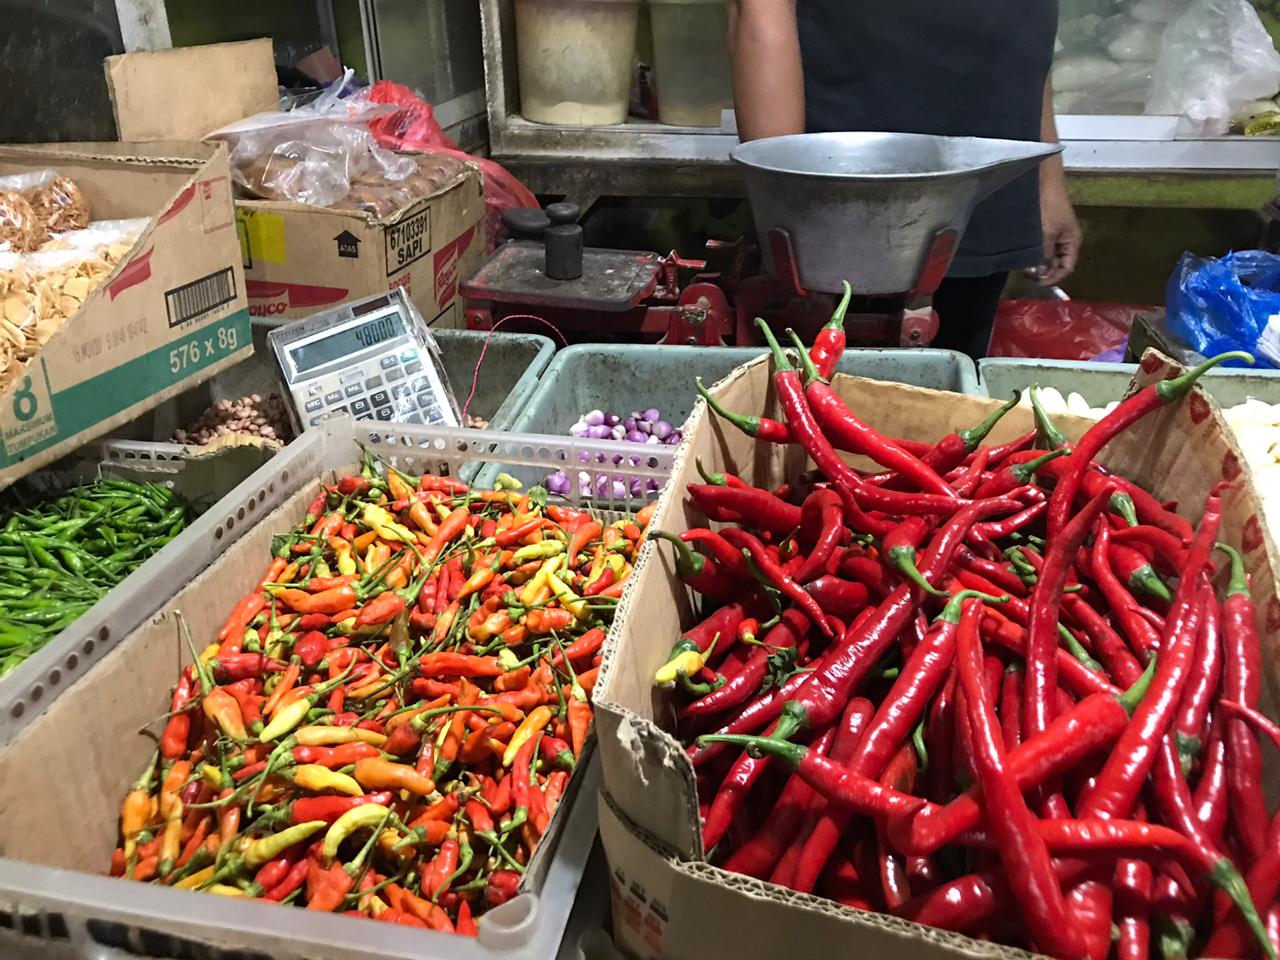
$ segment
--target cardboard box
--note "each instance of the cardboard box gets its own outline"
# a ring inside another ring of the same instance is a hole
[[[676,637],[694,622],[688,592],[676,577],[671,550],[656,549],[651,541],[618,611],[594,693],[606,788],[613,802],[601,802],[601,830],[615,885],[615,932],[622,947],[640,957],[682,960],[727,954],[747,960],[830,951],[831,943],[854,942],[868,955],[931,957],[964,953],[1018,953],[875,914],[858,913],[821,899],[730,874],[704,862],[693,767],[681,746],[668,732],[676,701],[651,683]],[[1220,539],[1243,549],[1251,576],[1268,676],[1273,692],[1280,667],[1280,603],[1277,599],[1275,548],[1265,528],[1251,475],[1213,401],[1199,389],[1181,403],[1153,413],[1104,449],[1101,462],[1152,490],[1162,500],[1176,500],[1188,515],[1197,517],[1211,488],[1225,480],[1238,483],[1224,494],[1224,520]],[[759,444],[711,415],[700,400],[684,430],[673,473],[652,523],[675,534],[707,522],[686,499],[686,484],[698,481],[695,464],[699,457],[710,471],[729,470],[768,489],[806,468],[802,452]],[[892,435],[932,442],[950,430],[982,421],[1000,402],[838,375],[832,384],[849,406],[877,429]],[[769,360],[764,357],[740,369],[713,390],[728,409],[782,418],[771,384]],[[989,438],[994,446],[1031,429],[1031,412],[1015,408]],[[1163,379],[1179,367],[1152,352],[1143,360],[1140,382]],[[1077,438],[1090,424],[1064,416],[1058,424]]]
[[[0,397],[0,487],[122,424],[252,353],[244,279],[237,248],[226,151],[220,144],[83,144],[0,147],[0,176],[48,166],[71,178],[88,198],[94,219],[149,217],[152,221],[125,257],[26,368],[26,375]]]
[[[300,319],[348,300],[365,298],[400,286],[406,290],[429,326],[444,328],[465,327],[458,283],[478,267],[486,252],[482,182],[478,167],[468,164],[433,194],[383,218],[289,202],[236,200],[236,217],[251,316]],[[279,109],[270,40],[259,40],[108,57],[106,69],[118,129],[137,131],[141,138],[198,139],[216,129],[259,112]],[[438,157],[435,161],[445,168],[457,166],[457,159]],[[210,88],[220,91],[214,106],[208,104]]]
[[[252,317],[302,318],[351,299],[362,299],[400,286],[406,290],[429,326],[454,329],[466,326],[458,293],[460,280],[475,270],[485,253],[483,189],[478,169],[467,163],[440,191],[379,220],[362,214],[277,201],[237,200],[236,215]],[[436,157],[441,166],[458,166],[456,158]]]

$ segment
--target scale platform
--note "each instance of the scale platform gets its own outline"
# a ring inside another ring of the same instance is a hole
[[[466,300],[521,304],[533,308],[583,309],[607,312],[626,312],[656,292],[661,274],[660,258],[653,252],[613,250],[587,247],[583,251],[582,276],[571,280],[553,280],[545,274],[546,254],[544,244],[538,241],[520,240],[505,244],[462,285],[462,292]]]

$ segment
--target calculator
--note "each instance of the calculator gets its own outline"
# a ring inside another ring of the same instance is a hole
[[[291,400],[291,413],[298,432],[317,425],[327,416],[346,413],[358,420],[459,426],[459,419],[447,381],[438,363],[438,347],[410,299],[399,289],[313,315],[305,320],[272,330],[268,336]]]

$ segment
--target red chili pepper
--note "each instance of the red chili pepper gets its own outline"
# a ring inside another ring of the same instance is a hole
[[[739,575],[710,558],[694,553],[683,539],[661,530],[650,531],[651,537],[669,541],[676,546],[676,571],[682,582],[701,594],[714,601],[728,601],[741,596],[749,585]]]
[[[1225,545],[1220,545],[1231,561],[1230,578],[1222,610],[1224,652],[1223,699],[1236,702],[1250,708],[1256,708],[1261,696],[1261,651],[1256,629],[1256,612],[1245,571],[1243,558],[1239,552]],[[1258,742],[1252,730],[1238,716],[1225,720],[1223,731],[1227,749],[1227,771],[1233,823],[1251,859],[1256,860],[1265,852],[1266,807],[1261,788],[1262,762]]]
[[[802,515],[801,534],[810,549],[807,557],[793,576],[796,581],[804,585],[824,572],[830,560],[847,536],[840,498],[831,490],[819,488],[813,491],[805,500],[801,508]]]
[[[290,819],[293,824],[300,824],[315,821],[323,821],[331,824],[335,822],[345,813],[362,805],[373,804],[387,806],[391,803],[392,794],[389,790],[357,796],[327,796],[303,797],[296,800],[290,805]]]
[[[218,682],[226,684],[246,679],[260,679],[269,674],[283,671],[286,665],[277,660],[272,659],[260,653],[242,653],[225,656],[219,655],[209,660],[209,666]]]
[[[965,605],[958,630],[956,655],[959,675],[964,695],[974,763],[991,832],[1012,891],[1038,949],[1057,957],[1077,958],[1087,954],[1080,930],[1068,921],[1065,901],[1051,865],[1047,846],[1036,830],[1036,817],[1030,812],[1009,766],[992,706],[981,678],[983,667],[979,626],[982,616],[982,601],[973,598]]]
[[[191,726],[191,718],[188,708],[192,703],[194,682],[192,667],[187,667],[183,671],[171,697],[170,714],[160,740],[160,755],[166,760],[177,760],[185,754]]]
[[[1018,404],[1020,397],[1016,392],[1012,399],[1000,407],[981,423],[970,429],[953,432],[940,440],[922,459],[939,474],[945,474],[961,464],[965,458],[976,451],[1002,418]],[[1019,438],[1017,449],[1029,444],[1035,439],[1034,434],[1027,438]],[[991,459],[997,462],[1008,454],[997,457],[993,450]]]
[[[735,522],[748,517],[752,525],[780,536],[786,536],[801,526],[802,512],[800,508],[774,497],[770,492],[755,488],[739,488],[689,484],[687,490],[697,507],[712,520],[724,522]]]
[[[356,627],[384,625],[393,621],[406,607],[406,601],[398,592],[387,590],[375,597],[363,606],[356,617]]]
[[[1205,373],[1226,360],[1242,359],[1252,363],[1252,356],[1239,352],[1223,354],[1208,360],[1178,377],[1148,386],[1128,397],[1086,432],[1067,459],[1050,500],[1047,527],[1051,541],[1066,525],[1083,477],[1092,467],[1097,456],[1105,445],[1123,431],[1154,411],[1185,396]]]
[[[254,592],[241,599],[227,619],[224,625],[218,634],[219,641],[224,642],[231,640],[238,643],[241,639],[250,621],[266,607],[265,597],[260,593]]]
[[[1023,719],[1024,735],[1031,736],[1042,732],[1053,718],[1054,709],[1053,694],[1058,684],[1058,624],[1062,593],[1075,555],[1098,514],[1102,510],[1110,496],[1110,490],[1104,489],[1076,516],[1058,538],[1051,541],[1031,599],[1031,619],[1028,630]]]
[[[785,569],[772,557],[763,543],[753,535],[739,528],[727,528],[724,532],[725,539],[742,550],[756,566],[764,583],[777,589],[797,606],[823,634],[830,638],[834,633],[817,601],[788,575]]]
[[[1203,571],[1208,564],[1221,519],[1219,496],[1210,494],[1205,513],[1189,553],[1189,562],[1177,591],[1157,660],[1157,670],[1151,691],[1144,700],[1091,789],[1084,795],[1078,814],[1083,818],[1107,817],[1122,818],[1131,812],[1143,782],[1155,759],[1155,753],[1175,715],[1187,677],[1188,665],[1194,654],[1198,631],[1200,607],[1196,601],[1200,594]]]
[[[804,392],[814,419],[833,445],[849,452],[866,456],[882,466],[893,471],[919,489],[949,499],[958,499],[954,490],[927,464],[899,447],[891,440],[858,418],[830,387],[802,348],[800,355],[808,380]]]

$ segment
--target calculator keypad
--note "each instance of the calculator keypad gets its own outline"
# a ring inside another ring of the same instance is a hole
[[[424,364],[417,350],[410,347],[359,366],[350,367],[333,376],[308,383],[299,389],[298,396],[309,424],[316,427],[326,415],[349,413],[357,419],[416,423],[443,423],[445,419],[440,406],[430,392],[430,379],[423,374]]]

